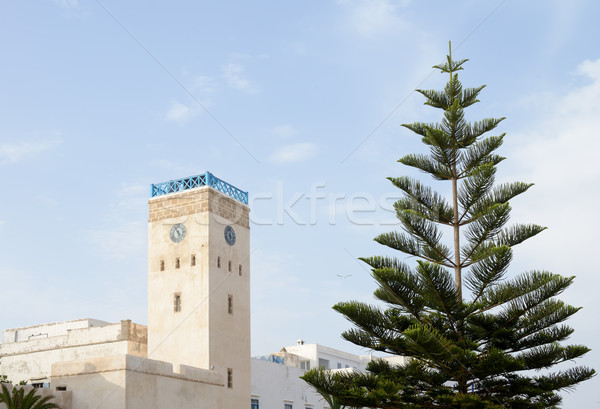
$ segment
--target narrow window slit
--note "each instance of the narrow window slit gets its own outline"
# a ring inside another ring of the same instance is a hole
[[[181,310],[181,294],[179,293],[175,293],[174,296],[174,312],[180,312]]]

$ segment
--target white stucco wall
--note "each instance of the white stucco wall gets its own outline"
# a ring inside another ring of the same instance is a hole
[[[67,334],[69,330],[93,327],[102,327],[111,324],[107,322],[99,320],[87,318],[86,318],[69,321],[50,323],[24,327],[9,329],[5,329],[2,334],[2,343],[7,344],[7,343],[28,341],[32,339],[48,338]]]
[[[315,368],[319,366],[319,360],[324,359],[329,361],[329,369],[338,369],[338,364],[340,364],[342,369],[346,368],[351,368],[357,370],[364,370],[365,366],[371,359],[370,355],[362,356],[344,352],[317,344],[296,344],[298,345],[286,346],[285,350],[289,353],[297,355],[300,357],[300,361],[305,360],[310,360],[310,368]]]
[[[252,397],[259,400],[260,409],[283,409],[285,403],[291,403],[294,409],[304,409],[308,408],[317,409],[324,409],[325,407],[321,396],[316,393],[313,388],[301,379],[299,377],[305,373],[303,369],[253,358],[251,362],[252,384],[251,388],[252,392]]]
[[[51,367],[53,363],[124,354],[138,355],[144,357],[147,352],[147,331],[146,327],[125,320],[119,323],[101,326],[91,326],[73,325],[73,323],[88,325],[89,319],[50,324],[26,328],[34,332],[45,327],[54,329],[48,332],[57,335],[41,338],[27,338],[23,341],[0,344],[0,374],[5,375],[11,381],[47,382],[51,374]],[[103,321],[93,320],[99,323]]]
[[[55,363],[52,367],[52,385],[63,387],[72,392],[72,409],[163,409],[167,408],[188,409],[224,409],[223,400],[224,379],[221,374],[212,371],[183,366],[180,367],[180,373],[173,372],[173,364],[129,355],[119,355],[79,361]]]

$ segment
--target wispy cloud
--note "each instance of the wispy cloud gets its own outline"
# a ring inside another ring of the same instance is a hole
[[[176,101],[171,101],[170,107],[166,114],[165,119],[171,121],[182,123],[187,121],[199,113],[198,109],[193,105],[190,106],[182,104]]]
[[[269,157],[269,161],[273,163],[280,164],[294,163],[301,162],[313,157],[317,154],[317,145],[313,143],[300,143],[287,145],[280,148]]]
[[[147,226],[143,221],[129,221],[112,228],[94,230],[89,232],[89,236],[91,240],[97,247],[100,252],[110,259],[117,259],[121,260],[134,257],[139,258],[143,257],[146,244],[144,239]]]
[[[109,209],[104,221],[95,228],[88,230],[89,239],[105,257],[112,259],[141,258],[145,255],[147,225],[145,221],[139,218],[139,214],[144,214],[146,210],[147,186],[140,184],[123,184],[115,194],[115,200],[110,204]]]
[[[352,29],[361,35],[366,36],[371,36],[388,33],[392,31],[397,31],[406,28],[408,23],[400,17],[399,10],[407,6],[411,2],[407,0],[398,1],[392,0],[338,0],[338,4],[342,5],[346,9],[347,15],[347,22]]]
[[[84,18],[88,17],[92,14],[90,9],[89,4],[82,4],[77,0],[53,0],[54,5],[55,4],[63,10],[63,16],[67,18]]]
[[[540,119],[531,118],[530,129],[517,134],[508,135],[507,143],[515,140],[516,150],[508,155],[511,163],[523,164],[515,169],[514,179],[534,182],[536,186],[520,200],[514,211],[516,219],[528,222],[534,221],[548,226],[549,230],[527,245],[527,260],[561,269],[569,274],[577,271],[585,285],[583,291],[600,283],[600,279],[589,259],[579,255],[593,255],[597,250],[597,228],[600,224],[600,216],[594,207],[600,200],[600,169],[597,164],[597,153],[600,149],[600,139],[597,134],[600,126],[600,78],[600,59],[593,61],[585,61],[578,68],[578,74],[586,76],[590,81],[587,85],[575,89],[566,95],[555,97]],[[592,295],[586,293],[579,296],[592,302]]]
[[[217,88],[217,84],[214,78],[210,76],[204,75],[197,75],[192,79],[191,84],[192,91],[195,93],[197,92],[201,94],[208,94],[214,92]]]
[[[241,64],[237,62],[231,62],[226,64],[221,67],[222,71],[222,75],[225,79],[229,87],[246,92],[252,94],[259,92],[259,86],[254,82],[247,79],[245,72],[245,67]]]
[[[13,164],[26,159],[34,157],[38,154],[53,148],[60,144],[61,140],[57,137],[52,139],[43,141],[24,141],[12,143],[7,143],[0,145],[0,166],[3,165]]]
[[[290,138],[298,134],[298,130],[293,127],[292,125],[286,124],[284,125],[275,126],[269,129],[269,133],[275,136],[282,138]]]
[[[75,9],[79,7],[79,3],[78,0],[54,0],[54,3],[66,9]]]
[[[211,76],[200,74],[186,81],[186,88],[195,96],[197,100],[201,101],[202,106],[197,102],[190,98],[189,103],[183,103],[177,100],[172,100],[165,116],[164,120],[176,122],[181,124],[186,122],[202,113],[204,107],[211,106],[211,94],[217,91],[218,87],[216,80]]]

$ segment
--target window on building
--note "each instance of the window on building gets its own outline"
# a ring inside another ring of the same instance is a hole
[[[241,263],[238,267],[238,272],[240,277],[242,274],[242,266]]]
[[[228,272],[232,272],[232,262],[230,261],[228,261]]]
[[[254,398],[252,398],[251,401],[251,409],[259,409],[259,400]]]
[[[338,362],[337,365],[337,369],[341,369],[342,368],[342,364]]]
[[[228,295],[228,312],[229,314],[233,314],[233,297],[232,295]]]
[[[217,257],[217,267],[220,268],[221,268],[221,258],[219,257]]]
[[[300,361],[300,365],[301,369],[306,370],[310,370],[310,361],[306,360],[308,361]]]
[[[180,259],[178,256],[175,260],[175,268],[178,269],[180,268]]]
[[[43,388],[44,387],[44,383],[42,382],[38,382],[34,383],[31,383],[31,386],[35,389]]]
[[[181,310],[181,294],[179,293],[175,293],[174,296],[174,312],[180,312]]]
[[[346,363],[345,368],[349,368],[349,365],[347,364]]]
[[[160,260],[160,271],[164,271],[165,269],[165,262],[164,260]]]
[[[293,404],[291,403],[284,403],[284,409],[293,409]]]
[[[196,264],[196,255],[194,254],[192,255],[191,256],[191,266],[195,266]]]
[[[320,358],[319,359],[319,367],[326,370],[330,369],[330,365],[329,360],[324,359]]]
[[[228,388],[233,388],[233,370],[232,368],[228,368],[227,371],[227,382]]]

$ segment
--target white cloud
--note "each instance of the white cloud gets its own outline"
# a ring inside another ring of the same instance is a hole
[[[214,77],[200,74],[186,80],[186,88],[195,98],[189,98],[189,104],[182,103],[176,100],[172,100],[164,119],[172,122],[184,123],[202,113],[204,107],[211,106],[211,101],[210,96],[217,91],[218,85]],[[187,70],[183,69],[183,76],[188,76]]]
[[[512,265],[514,273],[535,269],[546,270],[566,276],[576,276],[574,283],[560,298],[571,305],[585,307],[567,322],[576,330],[568,341],[575,344],[582,343],[596,352],[600,347],[596,322],[600,304],[596,289],[600,286],[600,277],[595,257],[598,252],[598,229],[600,225],[600,214],[597,209],[600,198],[600,168],[597,157],[600,147],[600,59],[595,61],[585,61],[578,68],[578,74],[586,76],[589,81],[586,85],[574,89],[566,95],[549,97],[550,103],[530,110],[544,113],[539,120],[533,114],[528,129],[519,133],[507,133],[506,147],[515,146],[515,151],[507,154],[506,166],[510,163],[514,168],[510,179],[536,183],[531,190],[511,202],[515,221],[545,225],[549,230],[515,248],[515,258]],[[565,395],[565,407],[583,407],[583,396],[592,396],[593,381],[579,387],[576,395]],[[598,368],[600,365],[598,355],[592,352],[576,363]],[[504,173],[501,165],[500,174]]]
[[[338,3],[345,7],[347,12],[347,22],[353,30],[364,36],[372,36],[382,33],[387,33],[403,29],[407,27],[407,22],[398,15],[398,10],[406,6],[411,2],[406,0],[401,1],[387,0],[338,0]]]
[[[298,132],[292,125],[286,124],[285,125],[281,125],[270,128],[270,133],[275,136],[282,138],[290,138],[298,134]]]
[[[54,0],[55,3],[60,6],[67,9],[73,9],[78,8],[79,5],[78,0]]]
[[[166,115],[165,120],[172,121],[182,123],[192,118],[198,114],[198,110],[193,106],[188,106],[180,103],[176,101],[172,101],[169,109]]]
[[[8,143],[0,145],[0,166],[15,163],[25,159],[33,157],[42,152],[50,149],[60,144],[61,140],[57,138],[45,141],[25,142]]]
[[[269,158],[270,163],[283,164],[300,162],[306,160],[315,156],[317,152],[317,146],[313,143],[298,143],[284,146],[275,151]]]
[[[600,60],[586,61],[579,66],[578,73],[587,76],[591,82],[563,96],[555,97],[550,110],[539,120],[532,122],[530,129],[519,134],[508,134],[507,144],[514,142],[517,151],[508,154],[507,162],[520,164],[510,179],[536,183],[534,187],[521,198],[515,199],[513,212],[517,221],[534,222],[550,227],[546,232],[517,248],[515,261],[526,269],[535,268],[548,269],[564,275],[578,275],[573,288],[564,294],[567,301],[588,307],[574,318],[577,319],[598,310],[600,303],[594,293],[588,290],[600,284],[600,278],[592,258],[597,252],[597,231],[600,224],[600,216],[596,208],[600,200],[600,170],[596,153],[600,151],[600,103]]]
[[[100,252],[110,259],[142,258],[145,253],[145,249],[147,244],[145,239],[147,230],[147,224],[143,221],[129,221],[112,228],[93,230],[89,232],[90,239],[97,247]]]
[[[146,206],[148,187],[141,184],[122,184],[119,190],[115,194],[115,200],[111,202],[105,220],[96,227],[88,230],[89,239],[100,251],[103,255],[111,259],[141,258],[145,255],[147,227],[146,221],[138,217],[147,211]]]
[[[217,86],[215,79],[212,77],[204,75],[199,75],[194,77],[191,83],[191,88],[195,91],[201,92],[201,93],[205,94],[214,92],[216,90]]]
[[[258,92],[259,86],[255,83],[247,79],[245,73],[245,67],[241,64],[236,62],[232,62],[222,66],[222,75],[226,80],[229,87],[246,92],[252,94]]]

